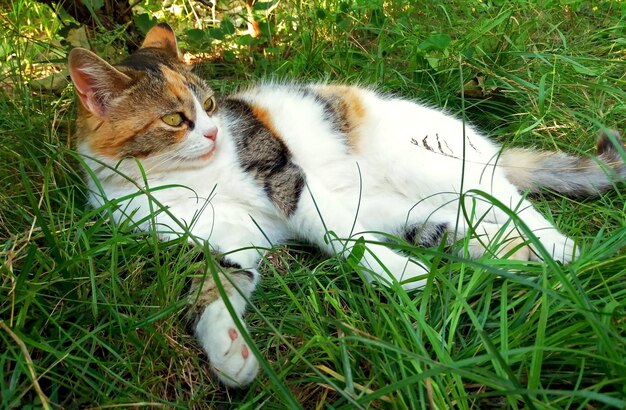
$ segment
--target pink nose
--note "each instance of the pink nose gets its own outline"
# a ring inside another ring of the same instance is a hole
[[[218,129],[215,127],[214,127],[210,129],[206,131],[205,130],[204,137],[213,141],[215,141],[217,137]]]

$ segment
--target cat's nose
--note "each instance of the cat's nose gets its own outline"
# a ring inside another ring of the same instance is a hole
[[[217,137],[218,130],[217,127],[213,127],[203,133],[204,137],[212,141],[215,141]]]

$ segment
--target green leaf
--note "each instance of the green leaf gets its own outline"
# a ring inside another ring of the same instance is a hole
[[[104,5],[104,0],[83,0],[83,2],[88,9],[93,10],[97,10],[101,9]]]
[[[223,40],[225,37],[224,31],[220,28],[209,28],[206,33],[207,34],[209,38],[217,40]]]
[[[577,61],[572,58],[563,55],[559,55],[558,58],[568,64],[570,64],[575,71],[580,74],[592,76],[597,76],[598,72],[595,70],[583,65]]]
[[[352,249],[350,254],[347,259],[348,263],[352,266],[357,266],[363,257],[366,249],[364,237],[359,237],[361,238],[357,239]]]
[[[545,87],[546,83],[546,79],[548,75],[548,72],[541,77],[538,88],[538,94],[537,99],[539,111],[543,116],[545,113],[545,109],[546,91]]]
[[[433,57],[426,57],[426,59],[429,64],[431,68],[436,69],[438,69],[437,68],[439,64],[439,58]]]
[[[340,29],[344,30],[349,28],[350,24],[350,19],[346,18],[343,15],[339,14],[341,15],[337,15],[335,20],[338,27]]]
[[[475,50],[476,49],[472,46],[471,46],[464,50],[463,49],[462,55],[467,59],[469,59],[473,57]]]
[[[256,39],[248,34],[246,34],[236,38],[235,41],[238,44],[244,46],[248,46],[256,43],[257,41]]]
[[[153,26],[157,24],[158,21],[159,20],[147,13],[137,14],[133,19],[135,24],[142,34],[146,34]]]
[[[254,11],[261,11],[265,12],[271,9],[279,1],[255,1],[252,7]]]
[[[432,34],[424,41],[419,45],[419,48],[426,51],[432,50],[443,51],[448,47],[452,40],[448,34],[436,33]]]
[[[211,40],[206,32],[202,30],[198,29],[190,29],[185,32],[187,41],[189,45],[195,48],[202,48],[205,44]]]
[[[220,26],[224,34],[229,35],[235,34],[236,30],[234,24],[229,20],[225,19],[221,21]]]
[[[237,56],[235,54],[232,50],[224,50],[223,55],[225,61],[228,62],[233,62],[237,60]]]
[[[80,24],[73,22],[68,23],[68,24],[60,26],[57,32],[58,35],[63,38],[67,38],[67,37],[71,30],[80,28]]]
[[[597,76],[598,72],[597,71],[579,64],[575,63],[576,64],[572,64],[573,69],[578,73],[580,74],[592,76]]]

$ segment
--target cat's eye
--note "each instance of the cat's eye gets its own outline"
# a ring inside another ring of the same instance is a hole
[[[171,113],[164,116],[160,118],[167,124],[171,126],[176,127],[181,125],[184,119],[181,113]]]
[[[203,109],[209,114],[213,113],[217,107],[217,104],[215,99],[212,95],[204,101],[203,105]]]

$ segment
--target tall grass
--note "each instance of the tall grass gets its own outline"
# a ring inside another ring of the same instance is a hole
[[[624,184],[596,199],[575,200],[548,193],[533,198],[539,209],[563,231],[578,239],[582,255],[570,265],[483,259],[471,262],[440,249],[419,249],[403,244],[391,245],[430,260],[433,267],[427,286],[417,293],[366,285],[348,262],[322,256],[301,244],[277,247],[269,253],[262,267],[264,276],[246,320],[264,371],[249,389],[225,391],[211,378],[205,357],[185,328],[184,294],[188,277],[211,267],[214,262],[182,239],[166,242],[111,224],[103,210],[88,208],[78,159],[72,149],[73,91],[70,86],[52,91],[38,88],[34,80],[64,60],[68,49],[61,41],[58,21],[44,5],[24,0],[1,5],[0,82],[0,408],[78,407],[267,408],[594,408],[626,408],[626,206]],[[561,149],[582,154],[593,154],[596,130],[602,126],[623,127],[626,116],[626,2],[549,1],[545,2],[451,1],[439,4],[330,0],[322,3],[286,1],[258,14],[264,36],[253,40],[236,33],[205,44],[212,57],[197,68],[218,92],[226,92],[256,79],[273,78],[292,80],[356,82],[423,101],[468,118],[504,144]],[[96,48],[123,53],[122,30],[91,39]],[[464,84],[481,72],[488,99],[463,99]],[[182,47],[199,52],[186,22],[175,24]]]

